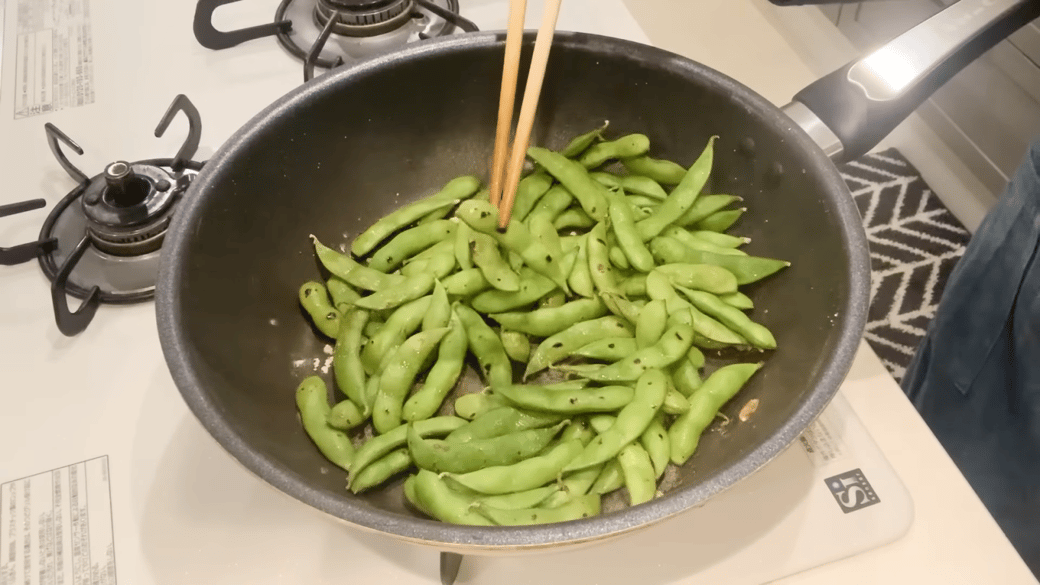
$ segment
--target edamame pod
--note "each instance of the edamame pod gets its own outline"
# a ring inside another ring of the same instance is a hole
[[[523,385],[505,384],[493,388],[497,393],[519,407],[537,411],[571,414],[594,412],[612,412],[626,406],[633,398],[634,390],[627,386],[608,386],[567,391],[546,388],[535,385]]]
[[[299,288],[299,302],[311,318],[314,325],[323,335],[335,339],[338,335],[342,316],[339,310],[332,306],[327,290],[322,283],[315,281],[308,281]]]
[[[352,467],[352,473],[356,474],[362,471],[365,467],[394,450],[406,444],[408,430],[411,429],[421,437],[437,437],[446,435],[467,423],[464,419],[452,416],[443,416],[428,419],[396,427],[388,433],[374,436],[358,448],[354,456]]]
[[[329,426],[327,422],[331,408],[328,402],[328,394],[326,384],[320,377],[311,376],[304,379],[297,388],[295,398],[303,427],[306,433],[324,457],[337,466],[349,472],[355,455],[354,447],[345,433]]]
[[[606,226],[601,221],[588,233],[587,244],[587,252],[591,277],[596,289],[600,292],[612,294],[620,296],[621,292],[617,284],[617,277],[609,259],[609,253],[606,235]]]
[[[638,175],[626,175],[619,178],[621,188],[628,194],[648,197],[659,202],[667,198],[667,194],[660,184],[649,177]]]
[[[420,326],[424,316],[430,305],[432,297],[426,296],[407,303],[396,309],[389,317],[377,334],[369,340],[362,350],[361,355],[362,364],[367,374],[371,375],[377,372],[379,365],[389,350],[399,345]]]
[[[456,230],[455,237],[453,244],[453,252],[456,258],[456,261],[462,270],[466,270],[474,268],[470,248],[470,240],[474,231],[464,222],[460,222]]]
[[[352,400],[348,399],[340,402],[333,406],[326,421],[329,426],[336,429],[346,431],[354,428],[365,422],[365,417],[361,409]]]
[[[742,310],[749,310],[754,308],[754,304],[751,298],[738,291],[737,292],[724,294],[717,294],[718,298],[730,306]]]
[[[651,216],[637,224],[638,233],[643,241],[647,241],[661,233],[666,227],[678,221],[682,216],[692,205],[706,183],[711,172],[713,163],[714,143],[717,137],[712,136],[704,150],[685,175],[682,180],[667,198],[656,208]]]
[[[356,300],[360,299],[360,294],[356,291],[345,281],[334,275],[326,281],[326,288],[331,298],[332,304],[342,313],[346,313]]]
[[[519,291],[520,279],[500,253],[494,239],[486,234],[474,231],[470,240],[470,251],[474,265],[478,267],[489,284],[496,289],[504,291]]]
[[[655,159],[645,155],[626,159],[621,161],[630,174],[646,176],[651,178],[659,183],[669,185],[676,185],[680,183],[688,172],[685,168],[671,161]]]
[[[632,338],[604,338],[592,342],[581,347],[574,351],[571,355],[582,357],[589,359],[601,360],[613,362],[620,360],[636,352],[639,348],[637,347],[636,340]]]
[[[635,325],[635,339],[637,348],[642,349],[653,345],[659,341],[667,328],[667,321],[668,315],[665,302],[661,300],[652,300],[640,311],[638,319]]]
[[[669,429],[670,457],[673,464],[682,465],[691,457],[696,450],[701,435],[715,417],[723,405],[735,396],[744,386],[753,374],[761,368],[762,363],[739,363],[724,366],[711,374],[704,383],[690,398],[690,408],[686,413],[675,419]]]
[[[561,492],[562,488],[556,485],[548,485],[528,490],[498,495],[480,495],[477,501],[479,506],[485,506],[501,510],[522,510],[526,508],[533,508],[540,505],[550,497]]]
[[[475,310],[485,314],[502,313],[533,303],[556,289],[556,284],[549,279],[525,267],[521,271],[519,290],[512,292],[497,290],[487,290],[477,295],[471,300],[470,304]]]
[[[464,495],[450,488],[445,481],[436,474],[425,470],[420,470],[414,477],[414,482],[411,490],[405,489],[406,496],[416,507],[441,521],[454,524],[466,525],[491,526],[492,522],[482,515],[475,511],[476,498]]]
[[[358,474],[352,474],[348,483],[348,487],[352,493],[357,494],[380,485],[391,477],[408,469],[412,463],[410,455],[407,449],[399,449],[386,455],[368,466]]]
[[[766,327],[751,320],[746,314],[722,301],[716,296],[709,293],[678,287],[681,292],[688,297],[693,305],[706,314],[716,319],[756,347],[763,349],[776,349],[776,342],[774,336]]]
[[[501,406],[485,412],[468,423],[453,431],[444,439],[449,442],[464,442],[476,439],[486,439],[524,430],[548,427],[559,423],[564,419],[563,415],[539,412],[527,412],[519,410],[511,406]]]
[[[377,291],[398,286],[406,280],[402,275],[388,275],[358,263],[348,256],[330,248],[322,244],[316,237],[311,235],[312,242],[320,262],[330,273],[342,279],[351,285],[364,290]]]
[[[482,292],[491,287],[483,275],[481,270],[476,268],[464,269],[443,279],[442,282],[448,294],[461,297],[468,297]]]
[[[523,333],[503,329],[499,335],[504,349],[507,355],[511,360],[522,363],[526,363],[530,357],[531,345],[527,337]]]
[[[376,311],[391,309],[428,294],[433,288],[435,276],[429,273],[422,273],[409,278],[397,287],[382,290],[362,298],[355,302],[355,306]]]
[[[685,356],[693,341],[693,327],[677,322],[666,330],[658,342],[651,346],[638,351],[627,358],[606,366],[560,366],[561,370],[572,372],[595,381],[607,383],[630,382],[642,378],[646,372],[669,366]]]
[[[462,176],[449,181],[440,192],[414,203],[401,207],[382,217],[354,240],[351,247],[352,253],[359,257],[368,254],[383,240],[404,227],[418,220],[432,211],[453,206],[463,199],[472,195],[479,189],[480,183],[478,178],[471,176]]]
[[[600,127],[575,137],[568,144],[560,153],[567,158],[574,158],[580,155],[595,142],[602,139],[603,133],[609,125],[609,121],[605,121],[603,125]]]
[[[673,373],[672,378],[673,384],[678,391],[683,395],[688,398],[701,386],[702,383],[697,366],[688,358],[680,361],[679,365]]]
[[[620,287],[623,294],[627,297],[639,297],[646,296],[646,274],[634,274],[620,283]]]
[[[496,408],[510,405],[508,401],[489,390],[480,392],[465,394],[457,398],[454,405],[456,415],[470,421],[474,420],[480,416]]]
[[[480,365],[481,374],[489,386],[511,383],[512,378],[512,366],[501,341],[497,334],[484,322],[483,318],[472,309],[457,302],[454,309],[465,329],[470,350],[474,353]]]
[[[649,369],[637,381],[633,400],[619,412],[613,424],[605,432],[601,433],[575,458],[563,470],[572,471],[605,462],[617,456],[621,449],[638,438],[646,429],[660,408],[668,388],[668,377],[660,369]]]
[[[541,147],[529,147],[528,156],[543,167],[561,183],[578,200],[582,207],[589,216],[597,221],[605,221],[607,214],[607,202],[606,197],[607,189],[590,177],[582,165],[559,154]]]
[[[624,478],[622,469],[616,457],[611,459],[602,466],[601,471],[590,489],[590,493],[600,495],[612,492],[624,486]]]
[[[441,219],[406,230],[395,236],[375,251],[369,263],[369,267],[384,273],[392,271],[402,264],[405,260],[422,251],[453,236],[459,222],[450,220]]]
[[[463,474],[490,467],[509,465],[532,457],[543,450],[562,429],[565,423],[561,423],[553,427],[526,430],[484,439],[476,439],[465,442],[451,442],[433,439],[424,439],[408,424],[407,443],[414,462],[419,468],[439,473],[445,472]],[[518,487],[508,491],[519,491],[526,488]],[[547,482],[543,482],[529,487],[537,487]]]
[[[370,410],[365,394],[366,376],[361,357],[362,333],[369,320],[369,312],[362,309],[355,309],[346,316],[345,321],[341,322],[340,334],[335,345],[333,357],[333,372],[337,387],[355,404],[362,406],[362,415],[366,418]]]
[[[649,501],[653,498],[656,491],[656,476],[651,460],[646,450],[639,443],[632,443],[623,448],[618,455],[617,459],[621,467],[626,488],[629,494],[629,504],[632,506]]]
[[[568,278],[568,284],[570,288],[574,293],[587,298],[596,298],[595,289],[591,275],[587,252],[587,236],[582,236],[578,241],[578,246],[575,264]]]
[[[600,317],[606,314],[607,309],[600,299],[579,299],[555,308],[545,308],[527,312],[494,313],[488,316],[506,328],[539,337],[547,337],[555,334],[577,323]]]
[[[786,267],[790,266],[790,262],[765,257],[725,255],[691,249],[672,238],[658,237],[651,241],[650,246],[651,251],[662,264],[675,263],[702,264],[709,264],[725,268],[736,277],[738,285],[750,284],[773,274]]]
[[[542,172],[536,172],[525,177],[519,182],[511,213],[512,220],[519,221],[524,221],[539,199],[547,193],[553,182],[550,176]]]
[[[574,198],[572,194],[562,185],[557,184],[552,187],[540,200],[536,206],[529,214],[527,221],[536,216],[544,216],[548,221],[553,221],[564,211],[569,207]]]
[[[590,172],[588,175],[610,190],[618,190],[621,186],[621,182],[619,177],[611,173],[605,172]]]
[[[736,202],[742,201],[741,197],[732,195],[722,194],[711,194],[709,195],[702,195],[696,199],[694,203],[683,215],[676,223],[676,225],[686,227],[691,226],[702,220],[723,209],[729,205]]]
[[[661,411],[670,415],[680,415],[688,411],[689,407],[689,402],[682,393],[672,386],[666,394],[665,399],[662,405]]]
[[[652,464],[655,478],[659,480],[664,473],[669,462],[670,445],[666,429],[663,424],[661,415],[659,413],[651,422],[640,438],[640,443],[646,451]]]
[[[505,509],[495,508],[482,502],[476,506],[476,510],[497,525],[508,526],[544,524],[570,521],[598,515],[600,511],[600,495],[582,495],[572,497],[564,503],[554,508],[533,507],[526,509]]]
[[[719,247],[726,248],[737,248],[750,242],[750,238],[726,234],[713,231],[703,230],[694,230],[688,232],[690,236],[707,242]]]
[[[633,267],[640,272],[648,272],[654,268],[655,262],[642,237],[636,226],[636,222],[630,205],[623,195],[615,193],[608,193],[609,215],[613,232],[617,238],[618,245]]]
[[[528,223],[531,234],[548,250],[551,256],[555,258],[563,258],[564,254],[562,243],[559,233],[553,226],[553,222],[543,214],[532,217]],[[568,276],[564,273],[564,277]]]
[[[630,134],[611,141],[605,141],[594,144],[585,151],[580,158],[580,164],[587,169],[595,168],[600,166],[609,160],[635,157],[645,155],[650,149],[650,139],[644,134]]]
[[[378,433],[385,433],[402,424],[402,410],[404,401],[415,380],[417,374],[432,351],[436,348],[440,341],[450,329],[446,327],[416,333],[393,352],[386,367],[381,373],[379,390],[376,395],[372,413],[372,423]]]
[[[611,313],[621,318],[634,325],[638,321],[638,317],[641,310],[641,305],[629,301],[620,295],[605,293],[601,293],[601,297]]]
[[[422,387],[406,400],[402,409],[402,417],[405,421],[414,422],[433,416],[442,405],[445,398],[455,386],[463,369],[468,343],[464,327],[453,311],[449,321],[450,329],[440,341],[437,360],[427,375]]]
[[[587,228],[593,226],[596,222],[583,210],[579,208],[573,208],[563,211],[552,223],[552,227],[556,230],[562,231],[567,230],[578,230]]]
[[[566,465],[582,452],[583,447],[580,440],[572,440],[558,445],[550,449],[545,454],[528,457],[511,464],[488,465],[469,472],[449,472],[447,477],[469,489],[486,494],[503,494],[536,488],[556,479]]]
[[[731,228],[747,210],[746,208],[740,208],[738,209],[717,211],[708,217],[701,220],[693,224],[693,228],[699,230],[706,230],[719,232],[723,232]]]
[[[737,249],[718,246],[701,238],[693,236],[685,229],[674,225],[668,227],[660,233],[661,235],[674,238],[688,247],[692,249],[712,252],[717,254],[734,255],[743,256],[747,255],[744,251]]]
[[[407,277],[411,277],[422,272],[428,272],[433,275],[435,279],[445,278],[455,270],[457,260],[456,260],[453,249],[453,241],[446,240],[427,249],[431,254],[422,254],[420,259],[418,255],[409,260],[408,264],[401,268],[400,273]]]
[[[608,247],[608,256],[612,264],[621,271],[627,271],[632,269],[627,257],[621,249],[617,247]]]
[[[566,294],[559,290],[555,290],[543,297],[538,302],[538,307],[546,309],[562,307],[566,302]]]
[[[630,337],[635,333],[630,325],[614,316],[607,316],[576,324],[558,333],[547,338],[535,349],[528,364],[524,375],[525,379],[531,375],[547,367],[569,355],[570,353],[596,339],[607,337]]]
[[[686,287],[691,289],[707,291],[716,294],[724,294],[737,292],[737,278],[725,268],[709,264],[670,263],[657,266],[654,270],[664,274],[673,285]]]
[[[449,326],[451,320],[452,310],[446,291],[440,281],[435,281],[430,303],[429,307],[423,318],[421,329],[425,331]]]

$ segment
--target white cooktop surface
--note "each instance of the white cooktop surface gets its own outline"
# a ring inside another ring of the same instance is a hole
[[[350,529],[280,494],[242,469],[205,433],[183,404],[162,360],[151,303],[130,307],[103,307],[87,331],[74,338],[63,338],[54,325],[47,284],[35,262],[0,270],[0,582],[45,584],[47,574],[76,584],[92,572],[99,582],[144,584],[251,583],[339,583],[348,578],[393,583],[437,583],[437,552]],[[0,170],[7,179],[0,205],[41,197],[51,206],[75,186],[49,153],[42,124],[53,122],[87,150],[71,160],[91,176],[112,160],[172,156],[183,138],[183,120],[176,121],[162,140],[150,133],[174,95],[185,92],[201,111],[203,134],[198,159],[205,160],[250,116],[302,81],[302,66],[268,38],[216,53],[199,47],[191,33],[193,2],[144,3],[127,0],[55,0],[41,18],[37,2],[7,2],[0,56]],[[761,583],[895,540],[908,528],[913,514],[909,496],[840,394],[804,445],[796,445],[756,475],[701,508],[624,539],[576,551],[518,558],[466,558],[459,583]],[[647,41],[620,0],[568,0],[561,14],[559,27]],[[216,24],[229,29],[271,20],[274,4],[252,0],[220,8]],[[0,219],[0,247],[35,239],[46,210]],[[507,4],[502,0],[462,0],[463,12],[484,29],[504,28]],[[832,487],[846,503],[870,504],[846,514]],[[534,27],[541,16],[534,1],[527,22]],[[81,66],[69,68],[59,63],[71,58]]]

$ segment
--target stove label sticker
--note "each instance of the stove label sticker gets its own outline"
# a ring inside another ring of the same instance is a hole
[[[19,119],[94,103],[93,41],[90,17],[90,0],[18,0],[15,75],[15,97],[14,118]]]
[[[0,585],[116,585],[116,579],[112,514],[107,455],[97,458],[0,484]]]
[[[857,468],[847,472],[825,479],[825,483],[843,512],[847,514],[881,502],[880,499],[861,470]]]
[[[822,467],[840,458],[845,452],[845,446],[838,432],[841,422],[836,419],[830,410],[826,410],[820,416],[799,438],[800,443],[811,461],[817,467]]]

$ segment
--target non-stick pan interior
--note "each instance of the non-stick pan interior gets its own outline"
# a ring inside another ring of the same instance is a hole
[[[308,236],[313,234],[326,243],[342,244],[395,206],[428,194],[459,174],[486,176],[495,123],[502,61],[501,36],[483,34],[429,43],[400,54],[329,74],[283,98],[256,118],[226,144],[198,178],[167,240],[158,304],[163,347],[178,386],[196,415],[227,449],[246,466],[291,495],[353,523],[406,537],[478,546],[521,546],[572,541],[622,531],[686,509],[753,471],[788,445],[824,406],[846,372],[861,333],[866,289],[865,247],[855,210],[836,172],[822,154],[774,108],[732,80],[682,58],[644,46],[594,36],[560,33],[552,52],[532,143],[559,149],[574,135],[610,121],[609,136],[639,131],[651,137],[653,155],[690,165],[712,135],[719,135],[710,192],[740,194],[748,211],[730,232],[751,237],[747,252],[790,260],[792,267],[748,290],[757,307],[750,314],[773,331],[780,347],[774,352],[738,356],[743,360],[766,359],[766,366],[724,411],[732,417],[752,397],[761,400],[755,415],[707,433],[696,454],[671,483],[667,496],[627,511],[555,527],[486,529],[458,528],[421,519],[404,505],[398,486],[358,498],[345,491],[345,473],[324,460],[302,431],[292,397],[299,380],[316,371],[332,384],[330,347],[315,335],[296,302],[299,284],[320,276]],[[711,356],[709,367],[725,362]]]

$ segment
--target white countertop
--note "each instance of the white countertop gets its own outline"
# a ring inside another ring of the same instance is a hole
[[[176,393],[161,357],[151,305],[103,309],[88,331],[73,340],[62,337],[53,325],[46,283],[35,263],[0,268],[0,440],[0,482],[105,454],[105,441],[131,442],[132,457],[111,460],[112,485],[129,486],[112,498],[126,498],[135,518],[116,516],[121,574],[154,563],[148,552],[161,544],[162,517],[179,511],[147,508],[176,470],[212,471],[232,463],[202,433]],[[300,83],[301,68],[286,65],[273,43],[251,43],[225,53],[206,52],[191,39],[189,3],[132,3],[137,18],[166,27],[122,28],[119,37],[102,34],[120,18],[127,2],[94,0],[97,103],[45,116],[13,121],[14,12],[17,2],[8,2],[0,107],[0,170],[15,180],[0,192],[0,204],[44,196],[52,206],[72,185],[48,152],[42,129],[43,121],[52,121],[88,149],[85,156],[72,159],[91,175],[112,156],[132,160],[174,152],[183,136],[179,121],[162,140],[153,139],[150,131],[175,93],[185,91],[202,112],[203,138],[199,159],[208,158],[223,138],[278,95]],[[891,545],[783,580],[791,584],[907,582],[1033,585],[1037,583],[874,354],[863,343],[844,393],[912,494],[917,517],[907,535]],[[759,0],[627,0],[627,5],[654,44],[718,68],[780,105],[816,75],[760,9]],[[259,502],[251,479],[237,473],[224,500],[207,504],[252,520],[248,507]],[[127,109],[116,88],[156,63],[157,53],[188,55],[166,64],[162,74],[134,91],[135,106]],[[46,212],[36,211],[22,220],[0,219],[0,247],[34,237]],[[265,91],[225,96],[227,80],[260,85]],[[113,413],[127,413],[140,419],[126,431],[107,428]],[[271,559],[255,571],[279,571],[289,559]],[[201,533],[200,548],[180,551],[183,555],[212,555]],[[226,9],[230,14],[264,3],[253,0]],[[190,491],[165,501],[196,504]],[[248,501],[238,501],[232,491],[241,490]],[[245,548],[248,538],[227,547]],[[176,571],[171,564],[152,569]],[[478,9],[483,0],[469,0]]]
[[[906,536],[893,544],[780,581],[790,585],[899,583],[1030,584],[1037,582],[940,445],[868,345],[863,342],[843,392],[914,498],[915,520]],[[776,26],[772,7],[761,0],[629,0],[625,2],[653,44],[719,69],[779,105],[787,103],[794,94],[818,76]]]

